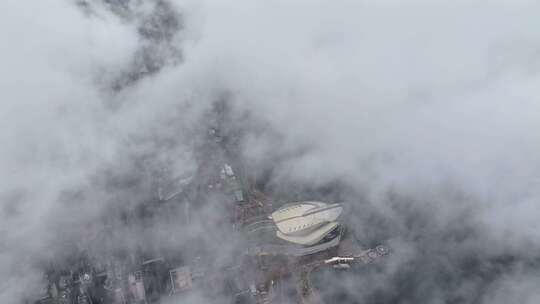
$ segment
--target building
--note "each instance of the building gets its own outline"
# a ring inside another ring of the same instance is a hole
[[[315,245],[334,232],[339,229],[339,224],[337,221],[342,212],[343,208],[340,204],[329,204],[321,202],[308,201],[303,202],[288,204],[273,212],[270,217],[273,221],[277,228],[276,235],[279,238],[288,242],[305,246],[311,246]]]
[[[174,293],[191,290],[193,288],[192,275],[190,267],[186,266],[182,267],[170,270],[170,277],[172,288],[172,293]]]
[[[146,301],[145,289],[143,281],[143,275],[142,271],[137,271],[132,274],[128,274],[128,289],[130,294],[130,298],[133,299],[134,304],[135,303],[145,303]]]
[[[338,246],[342,237],[344,229],[338,221],[343,209],[340,204],[329,204],[321,202],[307,201],[287,204],[283,206],[264,219],[260,219],[244,226],[243,228],[251,245],[246,252],[249,255],[260,255],[264,254],[294,256],[299,257],[314,254]]]

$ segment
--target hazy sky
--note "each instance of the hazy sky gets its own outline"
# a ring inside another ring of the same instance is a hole
[[[85,9],[68,0],[4,1],[0,3],[1,66],[0,81],[0,271],[0,298],[3,303],[15,303],[41,279],[40,261],[62,252],[61,241],[79,238],[78,222],[86,223],[113,205],[130,204],[147,188],[114,187],[98,180],[105,176],[136,176],[142,179],[151,174],[134,165],[136,159],[148,157],[157,163],[171,163],[177,173],[194,169],[189,151],[190,131],[204,124],[200,113],[226,91],[238,117],[249,112],[250,123],[258,126],[257,131],[247,129],[242,154],[261,167],[272,167],[276,184],[282,178],[316,186],[337,180],[352,190],[346,196],[363,210],[355,222],[362,236],[385,235],[396,250],[394,261],[376,278],[382,290],[393,288],[401,275],[410,277],[413,291],[392,297],[393,302],[410,303],[424,299],[426,303],[537,303],[540,299],[538,262],[540,245],[540,3],[536,1],[420,1],[234,0],[169,1],[169,10],[181,23],[165,42],[149,39],[138,30],[153,17],[157,19],[153,1],[111,1],[111,6],[95,0]],[[371,291],[353,278],[345,284],[361,302]],[[144,74],[144,59],[157,63],[161,69],[151,74]],[[469,270],[462,263],[466,256],[486,261]],[[447,282],[432,279],[442,272],[449,274]],[[176,144],[163,148],[159,140],[171,140]],[[500,267],[499,256],[513,260]]]

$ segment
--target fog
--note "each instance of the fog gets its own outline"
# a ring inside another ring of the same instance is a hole
[[[240,153],[255,177],[266,177],[266,187],[282,198],[312,199],[325,186],[353,207],[348,220],[366,244],[387,243],[393,250],[388,262],[375,271],[358,274],[321,273],[323,296],[344,303],[538,303],[539,295],[540,203],[540,4],[535,1],[373,1],[273,0],[75,1],[44,0],[31,2],[6,0],[0,3],[1,64],[0,83],[0,181],[0,298],[3,303],[19,303],[42,285],[44,261],[61,258],[71,247],[83,244],[98,258],[113,247],[140,245],[184,251],[191,237],[209,230],[205,223],[219,219],[222,210],[203,209],[193,225],[168,220],[145,227],[126,227],[115,223],[106,240],[89,237],[85,229],[122,210],[129,210],[154,196],[153,183],[160,167],[168,167],[176,176],[197,170],[195,147],[210,123],[205,115],[214,102],[224,99],[231,108],[230,127],[241,130]],[[204,238],[209,247],[224,235]],[[194,296],[193,303],[205,302]]]

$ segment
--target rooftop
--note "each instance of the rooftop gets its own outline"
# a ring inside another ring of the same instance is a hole
[[[343,209],[340,204],[329,204],[322,202],[310,201],[288,204],[275,211],[270,217],[274,222],[278,230],[275,234],[282,239],[294,243],[304,245],[314,245],[335,229],[339,225],[337,221]]]

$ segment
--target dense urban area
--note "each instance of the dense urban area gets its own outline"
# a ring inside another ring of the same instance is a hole
[[[285,202],[257,188],[257,181],[252,179],[236,152],[235,137],[240,136],[233,129],[223,133],[222,125],[226,125],[226,103],[220,102],[208,115],[209,121],[213,122],[197,149],[198,171],[186,176],[171,176],[164,167],[155,184],[155,199],[147,202],[123,217],[121,221],[143,226],[144,221],[161,220],[181,221],[189,226],[195,219],[242,240],[233,252],[209,253],[204,250],[219,250],[219,244],[206,248],[197,243],[197,235],[192,236],[194,241],[185,244],[187,249],[152,255],[143,248],[130,251],[117,249],[108,256],[90,257],[83,248],[63,260],[53,259],[45,275],[47,282],[42,295],[37,304],[115,304],[158,303],[168,297],[179,300],[195,291],[217,299],[222,303],[324,303],[311,282],[311,273],[321,267],[329,267],[341,271],[377,262],[389,252],[383,245],[372,248],[363,247],[353,231],[347,229],[346,220],[341,221],[341,212],[348,204],[331,204],[314,201]],[[218,218],[192,218],[192,213],[203,206],[222,211]],[[180,218],[164,219],[163,212],[184,216]],[[214,259],[227,260],[216,264]],[[173,235],[182,231],[168,231]]]

